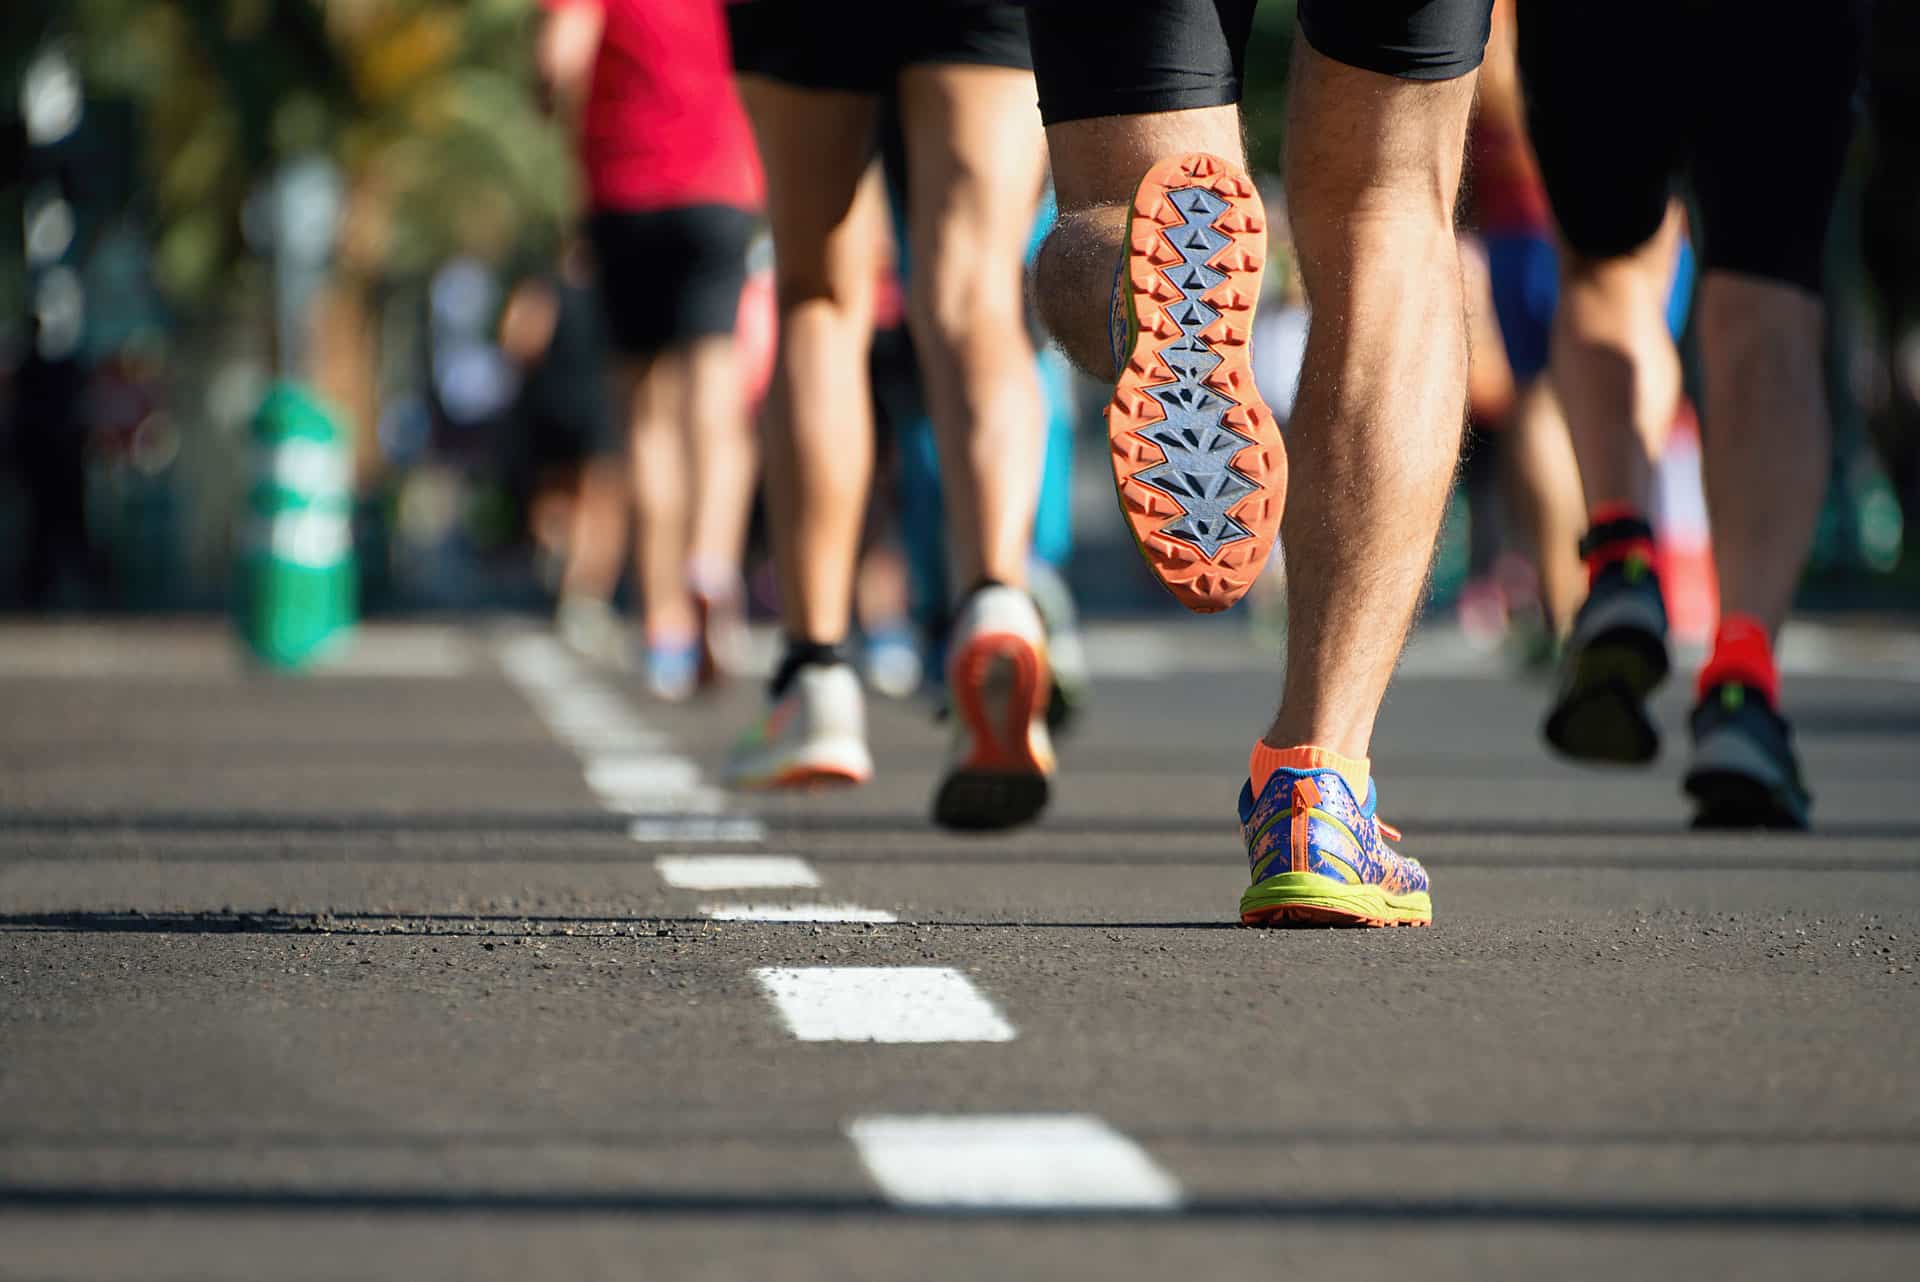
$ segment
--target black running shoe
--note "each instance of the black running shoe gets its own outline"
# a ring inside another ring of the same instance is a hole
[[[1684,791],[1698,803],[1694,828],[1761,828],[1803,830],[1810,826],[1811,797],[1800,777],[1788,723],[1771,707],[1763,690],[1738,682],[1729,682],[1710,687],[1690,717],[1694,748],[1692,763],[1683,783]]]
[[[1558,693],[1543,730],[1548,743],[1564,756],[1584,762],[1637,765],[1649,762],[1658,754],[1659,736],[1646,707],[1648,697],[1668,675],[1667,619],[1657,574],[1643,557],[1634,554],[1601,569],[1575,619],[1566,642]]]

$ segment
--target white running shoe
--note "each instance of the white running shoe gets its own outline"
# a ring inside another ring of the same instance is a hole
[[[596,664],[618,671],[624,671],[631,667],[630,648],[632,644],[625,624],[618,612],[606,601],[588,597],[564,597],[558,604],[555,617],[556,632],[563,643],[576,654]]]
[[[1031,821],[1047,804],[1055,760],[1045,718],[1051,689],[1044,626],[1030,597],[1023,591],[991,584],[975,592],[965,604],[954,629],[947,671],[956,737],[949,766],[934,796],[933,821],[948,828],[979,830],[1007,828]]]
[[[843,663],[802,666],[784,694],[770,705],[761,723],[736,744],[725,769],[725,781],[732,787],[750,789],[804,788],[838,784],[862,784],[871,778],[874,766],[866,740],[863,691],[852,667]]]

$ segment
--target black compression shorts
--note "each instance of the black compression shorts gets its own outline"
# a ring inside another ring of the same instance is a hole
[[[727,205],[696,205],[641,212],[601,210],[590,216],[589,229],[611,345],[621,355],[646,357],[700,338],[734,333],[745,276],[748,247],[759,221],[758,215]]]
[[[1231,104],[1240,101],[1246,51],[1256,0],[1030,0],[1028,18],[1043,119],[1049,124],[1095,117],[1152,113]],[[1444,80],[1466,75],[1480,65],[1489,32],[1492,0],[1298,0],[1299,31],[1318,53],[1346,65],[1403,79]]]
[[[1695,0],[1608,0],[1604,3],[1521,0],[1518,39],[1532,141],[1561,236],[1573,251],[1594,259],[1624,255],[1652,238],[1678,185],[1684,179],[1697,201],[1696,234],[1702,269],[1744,273],[1819,291],[1826,231],[1853,126],[1855,93],[1863,59],[1864,0],[1744,0],[1737,8]]]
[[[899,71],[912,65],[982,65],[1028,70],[1032,68],[1024,6],[992,0],[838,0],[834,3],[803,3],[799,0],[747,0],[727,6],[735,69],[799,87],[880,94],[892,91]]]

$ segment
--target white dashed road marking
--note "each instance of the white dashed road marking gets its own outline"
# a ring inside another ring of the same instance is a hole
[[[585,776],[588,787],[605,798],[669,794],[693,788],[700,780],[699,766],[686,757],[668,754],[643,756],[592,756],[585,762]]]
[[[1127,1209],[1173,1210],[1182,1202],[1181,1186],[1133,1141],[1092,1115],[1042,1115],[988,1116],[873,1116],[854,1120],[847,1129],[865,1165],[886,1197],[898,1205],[919,1208],[963,1210]]]
[[[732,844],[755,843],[765,840],[767,834],[764,823],[754,818],[722,816],[672,816],[661,818],[640,818],[628,827],[628,837],[637,843],[674,844],[711,842]]]
[[[1001,1042],[1014,1040],[1017,1031],[960,970],[940,967],[760,968],[755,973],[791,1033],[801,1041],[846,1041],[892,1043]]]
[[[656,859],[656,869],[669,886],[684,889],[705,890],[819,887],[820,879],[811,865],[799,857],[776,855],[716,855],[712,856],[661,856]]]
[[[796,922],[805,923],[895,923],[899,918],[892,912],[849,905],[811,904],[767,904],[722,903],[701,905],[698,911],[714,920],[723,921]]]

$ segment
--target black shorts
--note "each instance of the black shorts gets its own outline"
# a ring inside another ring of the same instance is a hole
[[[611,346],[618,354],[645,357],[700,338],[734,332],[746,270],[747,251],[759,222],[758,215],[727,205],[692,205],[644,212],[596,211],[588,223]]]
[[[1028,19],[1042,116],[1047,124],[1095,117],[1150,113],[1233,104],[1241,97],[1246,52],[1256,0],[1031,0]],[[1318,53],[1346,65],[1404,79],[1447,80],[1468,74],[1480,64],[1489,32],[1492,0],[1299,0],[1297,12],[1301,34]]]
[[[1566,244],[1579,254],[1600,259],[1625,254],[1651,239],[1682,179],[1691,188],[1698,215],[1694,228],[1702,269],[1740,272],[1819,291],[1827,227],[1851,134],[1863,57],[1864,0],[1742,0],[1735,18],[1724,5],[1666,0],[1606,0],[1605,4],[1533,0],[1519,6],[1518,43],[1531,136],[1554,215]]]
[[[981,65],[1030,70],[1032,66],[1024,6],[990,0],[841,0],[818,4],[789,0],[747,0],[727,6],[735,70],[760,75],[798,87],[880,94],[892,91],[899,71],[913,65]]]

